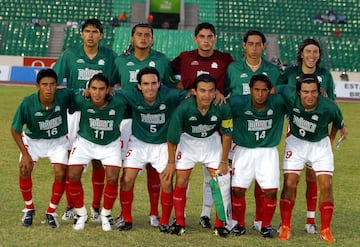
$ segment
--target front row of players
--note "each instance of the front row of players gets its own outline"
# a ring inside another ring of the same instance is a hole
[[[26,206],[22,220],[24,226],[32,225],[35,208],[32,198],[32,171],[39,158],[48,157],[53,167],[55,176],[49,206],[45,213],[48,224],[54,228],[58,227],[56,208],[66,187],[73,202],[77,214],[72,227],[76,230],[83,230],[88,217],[84,202],[84,193],[80,177],[92,159],[101,160],[106,172],[106,184],[104,192],[104,206],[100,213],[103,231],[111,231],[113,222],[111,211],[118,194],[118,183],[121,166],[123,171],[120,187],[121,212],[117,224],[118,230],[131,230],[133,222],[131,211],[134,185],[138,172],[150,163],[160,175],[162,212],[160,220],[160,232],[181,235],[185,234],[185,218],[186,192],[192,168],[198,162],[204,163],[213,178],[217,170],[224,174],[228,172],[228,154],[232,140],[235,145],[234,155],[232,159],[232,222],[223,222],[217,217],[214,226],[215,233],[223,237],[231,232],[238,236],[246,233],[245,216],[245,192],[255,178],[265,194],[261,232],[263,237],[273,238],[272,218],[275,211],[280,172],[277,146],[280,142],[285,114],[289,119],[290,126],[286,141],[284,160],[284,183],[280,202],[281,224],[279,240],[289,240],[291,232],[291,215],[300,174],[305,164],[311,165],[316,173],[320,188],[321,237],[328,242],[335,242],[330,226],[333,211],[332,178],[334,168],[332,144],[339,129],[344,139],[347,135],[340,109],[335,103],[320,95],[320,85],[315,75],[305,73],[297,82],[296,87],[280,86],[276,88],[277,94],[270,94],[272,86],[268,77],[262,74],[253,76],[249,84],[251,93],[246,96],[232,96],[227,103],[215,105],[216,82],[212,76],[204,74],[196,77],[191,97],[184,91],[161,87],[158,71],[151,67],[140,70],[136,89],[120,90],[111,95],[108,79],[103,74],[97,74],[90,80],[85,94],[68,89],[56,89],[57,74],[51,69],[41,70],[37,76],[38,91],[24,98],[17,109],[12,125],[11,132],[21,152],[19,166],[19,185]],[[124,116],[126,105],[132,108],[132,132],[127,153],[122,167],[119,126]],[[67,111],[82,111],[77,139],[68,158],[67,123]],[[172,226],[169,221],[174,206],[176,221]],[[69,173],[69,185],[65,186],[66,166]],[[332,127],[330,135],[327,128],[330,123]],[[175,173],[176,177],[174,189],[172,184]],[[224,227],[224,223],[231,225],[230,229]]]

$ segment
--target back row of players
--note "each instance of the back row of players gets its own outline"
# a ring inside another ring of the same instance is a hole
[[[93,202],[91,208],[91,220],[102,222],[103,230],[111,230],[112,219],[111,210],[117,195],[121,159],[125,160],[120,189],[121,212],[116,223],[119,230],[130,230],[133,222],[131,212],[134,183],[138,172],[146,167],[148,174],[148,187],[151,206],[149,216],[151,226],[159,226],[161,232],[171,232],[181,236],[185,231],[184,211],[189,174],[195,162],[204,162],[204,198],[200,221],[202,227],[211,228],[210,217],[212,197],[208,182],[218,168],[226,174],[231,137],[234,143],[229,156],[233,163],[234,174],[232,180],[233,225],[227,228],[217,216],[214,225],[215,233],[225,237],[230,230],[236,235],[245,234],[245,191],[255,177],[257,182],[255,187],[256,211],[254,226],[265,237],[273,237],[271,221],[276,205],[276,192],[279,187],[279,169],[276,146],[280,141],[283,117],[286,112],[290,119],[290,130],[292,134],[288,139],[284,166],[285,182],[280,205],[282,224],[279,239],[290,239],[290,217],[295,198],[296,185],[302,168],[305,164],[311,169],[307,169],[307,212],[306,232],[316,233],[315,215],[317,196],[316,175],[322,185],[320,191],[321,237],[327,241],[335,241],[330,229],[333,201],[331,190],[331,179],[333,171],[333,162],[327,127],[331,121],[334,127],[330,134],[331,144],[339,128],[346,137],[340,111],[333,102],[324,98],[335,99],[333,80],[329,71],[320,67],[321,50],[317,40],[307,38],[298,49],[297,66],[287,68],[282,75],[277,67],[263,59],[262,54],[266,45],[266,37],[258,30],[249,30],[243,38],[244,57],[239,61],[234,61],[230,54],[215,50],[216,34],[214,27],[208,23],[200,23],[195,30],[194,41],[199,49],[183,52],[171,61],[163,54],[151,48],[153,41],[153,29],[147,24],[139,24],[133,27],[130,47],[119,56],[109,49],[98,45],[103,36],[103,27],[97,19],[88,19],[80,29],[84,45],[64,51],[54,67],[56,75],[47,70],[40,72],[37,79],[40,103],[32,104],[36,97],[32,95],[30,106],[23,101],[15,116],[12,132],[22,154],[19,183],[25,202],[23,225],[31,225],[35,209],[31,193],[31,174],[33,163],[40,157],[54,155],[36,150],[36,145],[44,146],[42,142],[34,144],[34,153],[30,153],[30,141],[63,137],[66,116],[61,115],[70,102],[72,114],[68,114],[70,143],[67,148],[72,148],[69,161],[56,152],[60,156],[53,160],[55,175],[52,198],[46,213],[48,224],[53,227],[58,227],[55,210],[65,189],[65,169],[63,165],[69,163],[66,194],[68,207],[62,219],[70,219],[76,210],[74,229],[83,229],[87,218],[80,178],[91,159],[93,164]],[[288,143],[296,135],[295,141],[312,144],[304,157],[298,157],[299,153]],[[52,98],[51,88],[56,85],[51,79],[56,79],[59,85],[66,77],[68,87],[76,91],[63,90],[61,103],[54,90]],[[189,90],[194,94],[173,113],[178,104],[184,99],[187,91],[170,90],[165,87]],[[82,95],[72,95],[87,85],[90,100],[84,99]],[[168,221],[174,204],[176,222],[171,230]],[[323,160],[317,168],[319,154],[326,146],[326,165]],[[278,85],[287,84],[295,86],[298,80],[298,87],[291,92]],[[115,96],[109,96],[110,87],[123,89]],[[33,108],[33,116],[25,114],[24,107]],[[159,218],[158,205],[160,193],[161,197],[162,213]],[[171,181],[176,169],[176,179],[174,191]],[[205,147],[194,143],[206,141],[211,144]],[[230,97],[230,108],[224,96],[249,95]],[[27,127],[22,140],[21,134],[24,123]],[[275,92],[274,84],[280,94],[270,95],[270,91]],[[100,203],[104,191],[103,207],[100,212]],[[301,164],[290,161],[294,156]],[[121,136],[115,129],[120,124]],[[168,159],[164,154],[170,146]],[[223,134],[220,142],[217,130]],[[42,133],[37,135],[32,126]],[[320,140],[322,144],[320,152],[318,147]],[[118,153],[121,144],[122,155]],[[174,120],[170,123],[170,114]],[[182,129],[186,132],[180,135]]]

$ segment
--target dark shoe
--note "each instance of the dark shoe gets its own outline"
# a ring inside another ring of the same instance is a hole
[[[118,230],[121,231],[127,231],[132,229],[132,224],[133,226],[132,222],[130,222],[122,221],[118,226]]]
[[[48,224],[51,228],[56,228],[60,225],[59,224],[56,218],[57,218],[58,215],[55,213],[46,213],[46,220]]]
[[[225,238],[229,235],[230,232],[224,227],[214,227],[214,234],[217,236]]]
[[[273,238],[273,229],[271,225],[264,227],[262,227],[260,232],[264,238]]]
[[[185,234],[185,228],[184,226],[176,225],[175,225],[171,231],[171,234],[181,236]]]
[[[207,216],[204,216],[200,217],[199,225],[200,224],[203,228],[207,228],[211,229],[212,226],[210,222],[210,218]]]
[[[22,210],[24,213],[23,217],[22,218],[22,225],[28,227],[26,226],[31,226],[33,222],[33,217],[35,214],[35,210],[26,209],[26,208]]]
[[[246,228],[238,224],[237,224],[232,228],[231,233],[232,234],[236,235],[234,236],[239,236],[247,234],[246,233]]]
[[[169,225],[165,224],[161,224],[160,226],[159,224],[160,233],[165,233],[166,234],[170,233],[170,229]]]

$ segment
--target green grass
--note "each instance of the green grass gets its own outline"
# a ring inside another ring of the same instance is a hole
[[[190,190],[186,209],[187,221],[186,235],[182,237],[160,234],[158,229],[149,227],[148,216],[149,205],[146,186],[146,177],[143,173],[137,178],[135,190],[135,198],[133,206],[134,229],[128,232],[113,231],[109,232],[103,232],[100,224],[89,222],[84,231],[78,232],[72,231],[71,222],[60,221],[59,229],[51,229],[45,224],[41,224],[49,200],[53,175],[51,167],[46,159],[40,161],[33,173],[33,197],[37,211],[33,226],[26,228],[21,225],[22,210],[24,206],[18,186],[18,150],[11,136],[9,131],[13,115],[20,100],[26,95],[37,90],[31,86],[8,86],[0,85],[0,97],[2,104],[0,111],[0,182],[2,191],[0,198],[0,246],[114,246],[293,246],[360,246],[359,227],[360,198],[359,193],[359,163],[360,131],[357,125],[360,121],[359,108],[359,103],[340,103],[347,125],[349,133],[348,139],[344,142],[338,150],[334,150],[335,158],[334,192],[335,196],[335,211],[332,224],[337,243],[330,245],[319,239],[319,235],[307,235],[303,230],[306,215],[304,195],[305,186],[303,176],[298,189],[298,196],[293,215],[293,232],[292,237],[289,241],[281,242],[276,239],[264,239],[256,232],[250,229],[254,215],[253,187],[250,188],[247,194],[247,210],[246,217],[248,229],[247,235],[239,237],[230,237],[226,239],[221,239],[213,235],[210,230],[201,229],[198,223],[202,200],[202,169],[198,164],[195,168],[190,181]],[[91,201],[90,171],[83,175],[83,181],[85,192],[85,202],[88,208]],[[278,207],[273,220],[273,225],[277,226],[280,218]],[[112,212],[115,217],[120,212],[118,199]],[[58,210],[60,216],[65,206],[65,197],[63,197]],[[283,151],[283,141],[279,148],[280,155]],[[319,213],[317,213],[317,220],[319,225]]]

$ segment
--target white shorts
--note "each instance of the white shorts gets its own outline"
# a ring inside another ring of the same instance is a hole
[[[177,147],[175,159],[176,161],[176,170],[189,170],[193,168],[197,162],[203,163],[207,168],[217,170],[221,160],[222,150],[221,137],[217,131],[214,134],[208,137],[204,138],[199,138],[193,137],[186,133],[183,133],[181,136],[180,141]]]
[[[81,111],[77,111],[72,114],[67,113],[68,130],[68,134],[69,144],[68,150],[71,150],[73,145],[75,141],[77,136],[77,132],[79,131],[79,124],[81,115]]]
[[[65,136],[54,139],[33,139],[24,134],[23,133],[22,138],[23,142],[29,153],[33,161],[36,162],[41,158],[48,158],[52,164],[61,164],[68,165],[68,148],[69,142],[67,137]],[[21,160],[21,153],[20,158]]]
[[[128,118],[130,119],[123,119],[120,124],[120,130],[121,134],[120,138],[121,146],[121,152],[123,159],[125,158],[128,148],[129,139],[131,135],[132,131],[132,119]]]
[[[279,169],[279,158],[278,151],[276,147],[269,147],[249,148],[237,146],[234,155],[232,164],[233,170],[232,187],[236,187],[248,189],[252,181],[255,179],[258,183],[262,189],[278,189],[279,187],[280,172]]]
[[[284,163],[283,167],[284,173],[296,173],[300,175],[303,168],[304,168],[305,164],[313,169],[317,175],[321,174],[325,174],[332,175],[334,171],[334,159],[331,145],[329,137],[326,137],[321,140],[317,142],[311,142],[300,139],[292,135],[286,138],[285,152],[284,155]]]
[[[231,147],[229,151],[228,158],[230,160],[232,160],[235,152],[235,148],[238,146],[233,142],[231,143]]]
[[[128,150],[125,157],[124,164],[124,168],[130,168],[142,170],[145,168],[146,164],[150,163],[153,168],[157,170],[158,173],[160,173],[164,170],[167,165],[168,161],[168,150],[167,143],[155,144],[146,143],[136,138],[135,136],[131,135],[129,141],[128,146]]]
[[[74,165],[78,165],[84,166],[86,170],[90,161],[94,159],[102,161],[103,166],[108,166],[121,167],[122,162],[121,158],[120,145],[120,140],[118,139],[106,145],[101,145],[90,142],[82,137],[78,136],[74,143],[70,154],[69,161],[69,166]]]

